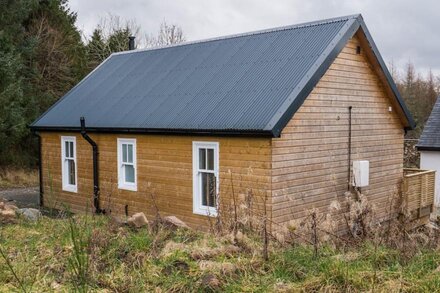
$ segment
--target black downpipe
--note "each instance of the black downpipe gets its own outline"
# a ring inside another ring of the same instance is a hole
[[[93,152],[93,175],[94,191],[93,202],[94,200],[95,213],[99,214],[100,213],[104,213],[104,210],[101,210],[100,205],[100,195],[99,180],[98,159],[98,147],[95,141],[91,138],[89,136],[86,131],[85,125],[85,121],[84,117],[80,117],[81,129],[81,134],[86,141],[92,146]]]
[[[349,135],[348,146],[348,181],[347,190],[350,191],[351,181],[351,158],[352,146],[351,148],[352,142],[352,106],[349,106],[349,130],[348,137]]]
[[[43,207],[44,203],[44,194],[43,179],[42,160],[42,141],[41,136],[38,132],[34,132],[34,133],[38,138],[38,158],[39,178],[39,203],[40,207]]]

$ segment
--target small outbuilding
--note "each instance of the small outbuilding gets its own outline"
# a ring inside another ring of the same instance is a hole
[[[354,186],[358,187],[378,209],[378,217],[385,216],[390,196],[398,190],[403,177],[403,142],[405,130],[413,128],[413,121],[361,16],[355,15],[236,35],[157,48],[114,53],[30,126],[40,137],[41,148],[42,202],[45,206],[67,204],[73,212],[85,211],[87,205],[97,212],[109,212],[121,215],[142,212],[152,217],[158,212],[163,216],[174,215],[194,227],[207,227],[222,205],[238,200],[253,198],[255,209],[264,209],[274,228],[304,217],[313,209],[326,212],[332,202],[344,200],[344,193]]]
[[[434,204],[436,208],[440,207],[440,137],[440,98],[438,98],[427,121],[425,125],[417,146],[417,148],[420,153],[420,168],[427,170],[435,170],[435,189]]]

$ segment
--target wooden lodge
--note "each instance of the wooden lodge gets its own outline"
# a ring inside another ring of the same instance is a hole
[[[144,50],[135,50],[113,54],[30,126],[41,138],[42,203],[46,206],[68,205],[72,211],[79,212],[91,209],[123,216],[141,212],[152,218],[158,211],[162,216],[175,215],[191,226],[206,228],[211,218],[216,216],[220,205],[230,202],[236,196],[240,199],[252,194],[258,208],[264,207],[272,225],[282,226],[294,220],[304,218],[312,208],[325,214],[333,201],[342,201],[347,190],[356,187],[378,208],[378,217],[385,216],[389,196],[400,190],[404,174],[403,163],[403,141],[405,130],[413,128],[414,123],[360,15],[350,16],[213,39]]]

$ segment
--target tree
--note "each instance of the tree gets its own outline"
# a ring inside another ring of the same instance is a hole
[[[157,36],[147,35],[145,36],[146,42],[146,47],[154,47],[175,44],[180,43],[186,41],[183,33],[182,28],[175,24],[169,24],[165,21],[163,21],[160,26],[159,32],[158,32]]]
[[[66,0],[46,0],[42,1],[26,0],[6,0],[0,2],[0,166],[13,164],[30,166],[36,163],[36,143],[27,127],[37,117],[76,83],[85,74],[83,46],[79,32],[75,26],[76,14],[68,9]]]
[[[136,36],[139,43],[143,43],[140,37],[140,28],[135,21],[123,21],[116,16],[105,17],[94,31],[87,44],[83,42],[79,31],[75,26],[77,14],[69,9],[67,0],[5,0],[0,2],[0,166],[14,165],[29,166],[35,166],[37,155],[37,149],[36,140],[31,134],[27,126],[83,78],[88,73],[112,53],[128,49],[128,36]],[[163,23],[157,37],[156,43],[161,44],[176,43],[184,40],[182,30],[177,26]]]
[[[416,125],[415,130],[409,131],[406,138],[419,138],[423,130],[423,128],[431,112],[433,106],[437,98],[440,93],[439,88],[440,84],[440,80],[434,76],[431,70],[425,78],[417,73],[414,66],[411,62],[408,62],[404,75],[404,78],[396,80],[400,92],[405,102],[414,118]]]
[[[112,15],[101,19],[100,23],[94,31],[90,39],[87,43],[86,47],[88,63],[88,69],[92,70],[114,52],[124,51],[128,50],[128,38],[131,36],[139,37],[140,26],[134,20],[128,21],[122,21],[120,17]]]
[[[178,43],[185,41],[185,38],[182,29],[178,26],[174,24],[170,25],[164,21],[160,26],[160,28],[156,36],[150,35],[145,35],[144,41],[140,36],[140,27],[135,20],[124,20],[117,16],[111,14],[106,17],[101,19],[99,24],[88,41],[86,46],[89,70],[93,69],[113,53],[128,50],[128,38],[133,35],[137,41],[136,47],[143,46],[150,47],[166,45]]]
[[[39,109],[38,114],[44,111],[71,88],[87,73],[84,44],[82,43],[81,36],[75,25],[76,17],[76,13],[70,11],[67,5],[67,0],[47,0],[38,2],[40,3],[32,13],[26,25],[26,37],[33,40],[36,45],[33,51],[31,65],[33,69],[31,76],[31,81],[39,97]]]
[[[431,69],[430,69],[428,74],[427,83],[426,81],[427,91],[427,96],[429,109],[432,109],[436,101],[437,97],[439,93],[439,85],[437,84],[436,83],[434,75]]]

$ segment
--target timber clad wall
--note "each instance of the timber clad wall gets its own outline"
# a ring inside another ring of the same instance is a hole
[[[111,209],[113,214],[125,215],[124,206],[128,205],[129,215],[141,211],[147,214],[151,219],[155,214],[152,201],[152,193],[162,216],[175,215],[194,227],[208,226],[207,217],[193,214],[193,206],[192,141],[218,141],[220,147],[219,151],[220,167],[220,196],[224,198],[230,197],[231,191],[231,174],[237,196],[242,196],[248,189],[252,189],[256,196],[270,195],[271,145],[271,138],[227,138],[175,136],[144,135],[89,134],[99,145],[101,201],[102,208]],[[75,212],[85,212],[87,203],[91,211],[93,192],[92,151],[91,147],[78,133],[42,133],[43,145],[43,172],[45,196],[45,202],[47,206],[64,203],[70,206],[71,210]],[[118,190],[117,171],[117,138],[137,138],[137,168],[138,192]],[[78,193],[62,191],[61,172],[61,147],[60,143],[62,135],[76,136],[77,148]],[[270,203],[268,208],[270,212]]]
[[[273,140],[272,158],[273,164],[272,190],[273,194],[273,221],[284,225],[292,220],[301,218],[307,215],[311,209],[316,208],[323,213],[327,213],[331,202],[335,200],[343,201],[348,181],[348,125],[349,106],[353,106],[352,113],[352,160],[370,160],[370,186],[361,190],[379,210],[379,217],[383,217],[389,205],[389,198],[397,189],[403,175],[403,127],[394,107],[391,113],[387,110],[392,104],[378,77],[374,72],[362,48],[360,55],[356,54],[356,48],[359,44],[359,37],[354,37],[346,46],[283,131],[281,137]]]

